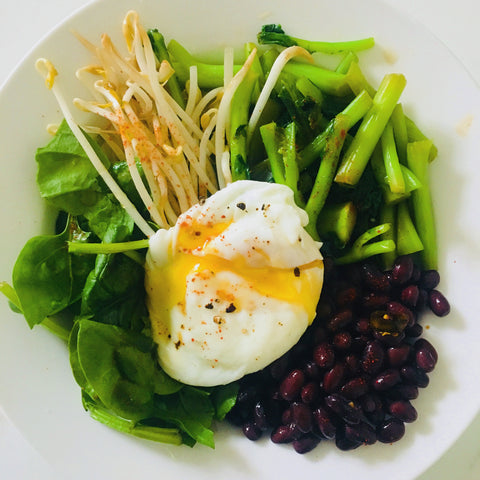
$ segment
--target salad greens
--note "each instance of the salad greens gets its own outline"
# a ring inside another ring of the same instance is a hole
[[[285,65],[262,112],[259,128],[249,134],[247,122],[282,48],[276,46],[262,48],[233,96],[227,134],[232,180],[249,179],[287,184],[293,191],[296,202],[309,214],[308,232],[323,243],[323,254],[333,256],[338,263],[356,262],[377,254],[387,269],[398,254],[419,252],[425,268],[436,268],[436,245],[432,206],[428,183],[428,168],[436,153],[435,147],[404,113],[399,97],[407,84],[402,74],[387,74],[376,91],[360,70],[357,51],[373,47],[373,39],[335,43],[307,41],[286,35],[279,25],[264,25],[258,37],[258,43],[294,46],[339,55],[337,69],[292,60]],[[159,442],[192,445],[197,442],[214,447],[212,422],[223,419],[236,402],[237,384],[206,388],[186,386],[168,377],[159,366],[151,334],[145,299],[143,264],[148,242],[97,172],[68,124],[64,120],[49,143],[36,151],[37,181],[41,197],[60,211],[55,234],[36,236],[27,242],[14,265],[11,285],[1,282],[0,289],[15,310],[22,313],[31,328],[41,323],[68,341],[72,372],[82,392],[83,405],[93,418],[120,431]],[[167,61],[175,68],[165,87],[179,107],[188,109],[186,92],[193,65],[196,69],[199,89],[208,90],[223,87],[226,66],[200,62],[174,39],[167,44],[159,31],[152,28],[147,35],[158,61]],[[88,141],[109,173],[147,221],[151,221],[132,177],[132,169],[148,187],[148,179],[141,159],[136,158],[133,166],[117,159],[102,137],[84,132]],[[246,57],[255,53],[257,46],[249,42],[245,47]],[[243,66],[233,65],[233,75]]]

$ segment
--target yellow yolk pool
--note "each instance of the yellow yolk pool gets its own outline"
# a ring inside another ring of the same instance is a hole
[[[151,239],[146,265],[146,288],[153,338],[157,344],[160,364],[169,375],[183,383],[202,386],[211,386],[229,383],[266,366],[293,346],[313,320],[323,281],[323,264],[318,245],[305,231],[304,227],[308,220],[306,213],[295,205],[291,189],[281,185],[250,181],[238,181],[217,192],[203,203],[196,205],[180,216],[175,226],[168,230],[159,230]]]

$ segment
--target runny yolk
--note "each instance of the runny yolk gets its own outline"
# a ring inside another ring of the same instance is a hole
[[[211,253],[205,253],[205,247],[215,238],[220,238],[231,222],[209,223],[199,223],[187,218],[179,227],[178,235],[170,256],[171,261],[160,270],[155,276],[161,284],[161,288],[156,288],[156,305],[162,305],[167,312],[177,305],[184,308],[188,278],[195,280],[194,291],[201,299],[205,284],[219,272],[231,272],[241,278],[248,284],[248,288],[253,290],[265,297],[273,298],[304,307],[311,323],[315,315],[316,304],[321,286],[317,269],[322,266],[321,260],[293,268],[257,267],[249,265],[244,257],[240,254],[231,259],[226,259]],[[231,302],[235,309],[252,308],[247,306],[248,299],[237,297],[231,284],[222,283],[216,278],[216,298],[206,300]]]

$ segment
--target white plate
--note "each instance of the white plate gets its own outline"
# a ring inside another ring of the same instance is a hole
[[[381,444],[343,454],[326,442],[305,457],[294,453],[291,448],[272,445],[267,439],[253,444],[228,427],[220,427],[216,436],[217,449],[164,446],[124,436],[91,420],[81,407],[79,391],[71,375],[65,346],[39,327],[30,332],[23,319],[9,311],[4,300],[0,304],[0,405],[25,437],[62,478],[101,478],[118,480],[160,475],[170,478],[210,479],[213,473],[219,478],[244,479],[290,478],[295,475],[329,475],[335,478],[412,479],[443,455],[480,409],[480,390],[476,381],[480,373],[480,350],[477,344],[480,333],[476,304],[480,258],[478,243],[480,224],[476,210],[480,181],[477,169],[479,127],[474,122],[467,137],[460,136],[455,129],[463,119],[480,112],[480,94],[470,78],[451,54],[425,30],[379,2],[348,0],[327,1],[298,0],[294,3],[263,0],[193,2],[189,1],[105,0],[96,2],[72,16],[36,47],[10,78],[0,94],[0,163],[2,170],[0,185],[2,235],[1,240],[0,279],[10,279],[13,262],[27,238],[50,228],[50,220],[38,198],[35,182],[34,149],[46,142],[45,124],[59,120],[58,108],[33,68],[36,57],[48,56],[59,69],[65,86],[71,97],[82,94],[73,76],[74,70],[89,58],[70,32],[73,28],[95,42],[103,31],[119,40],[121,22],[127,9],[137,9],[146,27],[157,27],[168,38],[175,38],[195,52],[253,40],[262,23],[281,23],[290,33],[309,38],[340,39],[375,36],[378,47],[361,57],[371,81],[377,84],[383,74],[393,71],[403,72],[409,82],[402,98],[406,110],[437,144],[440,153],[431,170],[439,234],[442,279],[441,288],[453,305],[452,313],[444,319],[429,317],[427,336],[437,347],[441,357],[428,387],[414,403],[419,412],[419,420],[407,428],[406,438],[391,446]],[[395,65],[385,62],[384,51],[397,57]]]

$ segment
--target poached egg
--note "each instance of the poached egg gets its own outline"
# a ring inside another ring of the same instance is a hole
[[[153,338],[157,345],[160,365],[172,378],[189,385],[208,386],[227,384],[268,365],[295,345],[314,318],[323,283],[323,264],[319,245],[304,229],[309,215],[295,204],[291,189],[283,185],[243,180],[234,182],[182,214],[172,228],[158,230],[150,239],[146,262],[145,284]]]

